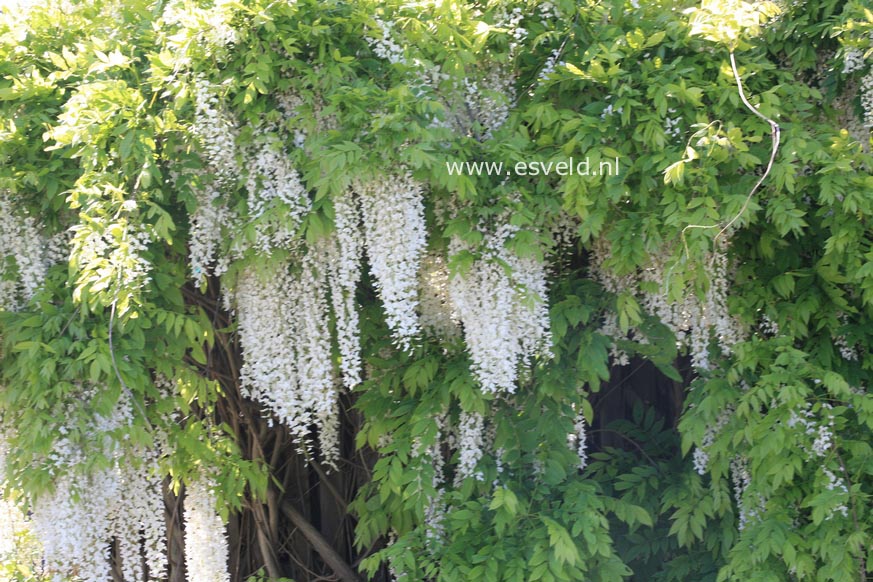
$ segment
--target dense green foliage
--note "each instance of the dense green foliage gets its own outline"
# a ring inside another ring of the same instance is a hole
[[[873,15],[861,1],[810,0],[759,13],[743,2],[590,2],[501,2],[243,1],[236,3],[88,0],[35,8],[0,23],[0,193],[15,212],[37,217],[46,236],[69,232],[69,260],[51,267],[36,294],[0,315],[3,348],[0,420],[10,447],[5,476],[9,495],[29,505],[59,479],[50,457],[61,433],[93,453],[77,470],[87,474],[108,465],[92,427],[125,394],[133,403],[133,422],[115,437],[132,453],[165,437],[160,468],[178,490],[205,467],[215,468],[221,513],[248,511],[279,491],[282,467],[240,445],[251,426],[231,420],[240,397],[238,328],[234,313],[220,308],[219,290],[234,290],[251,266],[266,274],[334,230],[336,202],[361,183],[407,170],[423,187],[429,251],[447,257],[452,274],[476,270],[485,234],[506,221],[516,227],[506,246],[518,256],[548,263],[552,356],[533,357],[514,393],[482,391],[461,336],[423,333],[408,351],[399,348],[388,326],[373,274],[366,270],[358,291],[365,378],[341,402],[362,419],[353,446],[366,451],[372,478],[354,494],[355,556],[368,576],[384,576],[386,563],[403,580],[864,580],[873,556],[873,400],[868,391],[873,371],[873,162],[869,128],[858,129],[865,112],[860,80],[873,66]],[[727,290],[726,306],[744,334],[728,351],[719,346],[717,329],[704,347],[709,366],[687,370],[694,351],[646,306],[653,293],[676,305],[722,284]],[[600,388],[616,389],[617,348],[682,386],[681,419],[675,423],[639,400],[628,420],[598,425]],[[275,144],[298,171],[312,204],[301,217],[279,199],[257,213],[246,196],[243,153]],[[190,274],[191,218],[211,187],[239,220],[220,228],[218,254],[229,262],[221,277]],[[195,95],[205,82],[240,130],[231,135],[242,174],[225,180],[206,152]],[[554,162],[587,157],[592,167],[618,158],[618,176],[451,175],[447,161]],[[484,415],[487,436],[475,475],[458,480],[461,453],[444,432],[472,413]],[[483,112],[503,98],[484,79],[502,74],[514,89],[505,123],[493,129],[472,113],[464,82],[477,79]],[[749,198],[772,153],[771,126],[743,106],[729,59],[733,51],[748,100],[781,128],[781,143],[762,187]],[[404,59],[394,62],[375,54],[371,38],[382,38],[382,22],[389,22]],[[568,437],[581,413],[589,424],[589,462],[584,468]],[[842,62],[850,49],[866,54],[866,68],[846,73]],[[15,281],[23,270],[5,247],[4,279]],[[237,31],[233,43],[215,42],[216,21]],[[518,39],[504,24],[517,8],[525,35]],[[285,94],[299,99],[295,115],[282,115]],[[429,515],[437,503],[445,514],[435,535]],[[695,448],[709,457],[702,475],[693,466]],[[421,452],[435,447],[447,458],[444,466]],[[82,385],[99,387],[90,400],[80,400]],[[265,249],[263,237],[296,242]],[[339,371],[342,356],[334,346],[331,367]],[[615,317],[617,335],[604,331],[607,318]],[[465,250],[448,253],[454,236]],[[600,436],[620,433],[622,446]]]

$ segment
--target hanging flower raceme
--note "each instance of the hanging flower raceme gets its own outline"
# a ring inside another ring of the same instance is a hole
[[[574,424],[574,432],[568,434],[568,446],[577,453],[579,460],[579,469],[584,470],[588,463],[587,444],[587,422],[583,414],[579,413]]]
[[[269,273],[259,273],[253,268],[246,268],[239,275],[236,290],[237,309],[244,359],[241,377],[244,394],[260,402],[291,430],[301,447],[310,447],[310,432],[313,427],[318,431],[323,460],[331,465],[338,454],[337,413],[337,391],[334,383],[328,317],[326,272],[322,267],[326,252],[322,247],[309,250],[294,274],[287,263],[276,263]]]
[[[444,484],[444,473],[445,460],[442,453],[442,445],[441,441],[442,431],[445,425],[445,415],[441,414],[435,418],[437,429],[433,444],[426,448],[424,454],[426,459],[433,467],[434,472],[431,484],[434,491],[434,495],[428,495],[428,503],[426,504],[424,520],[425,524],[425,536],[431,549],[442,543],[444,539],[446,506]],[[419,453],[419,447],[417,442],[413,447],[413,454]]]
[[[464,95],[467,111],[471,112],[474,120],[481,128],[480,138],[484,140],[491,139],[494,133],[505,123],[514,104],[515,98],[514,84],[515,80],[514,74],[507,67],[494,63],[480,79],[465,79]]]
[[[195,109],[194,122],[191,129],[200,142],[204,158],[219,188],[234,187],[240,178],[240,166],[237,160],[237,150],[236,141],[239,133],[237,120],[226,110],[218,96],[219,87],[214,86],[202,77],[196,77],[192,83],[193,98]]]
[[[209,185],[196,193],[197,206],[189,217],[190,222],[189,245],[189,262],[192,279],[200,285],[210,274],[221,275],[228,269],[228,259],[219,255],[220,245],[225,235],[227,226],[234,223],[233,213],[227,206],[215,185]]]
[[[92,292],[111,290],[107,295],[117,302],[120,296],[133,296],[149,282],[152,265],[146,254],[153,237],[146,225],[138,224],[126,217],[118,217],[109,222],[101,219],[83,221],[71,229],[74,234],[71,244],[70,265],[78,270],[79,274],[77,281],[79,287],[88,286]],[[123,203],[123,209],[128,213],[136,208],[136,202],[129,200]]]
[[[485,431],[483,414],[462,412],[459,421],[457,439],[457,447],[460,454],[455,476],[455,486],[458,487],[465,478],[475,477],[479,480],[485,479],[481,472],[476,472],[476,468],[484,453],[485,443]]]
[[[268,136],[264,142],[246,155],[246,189],[248,193],[248,213],[250,219],[259,219],[278,203],[282,204],[281,212],[269,215],[270,220],[258,222],[258,238],[256,245],[260,251],[268,254],[275,248],[291,248],[297,235],[299,226],[312,205],[308,194],[282,145],[275,136]]]
[[[230,21],[233,16],[234,4],[226,0],[220,0],[211,4],[209,8],[200,8],[192,3],[175,0],[166,3],[162,15],[165,24],[171,26],[179,26],[182,32],[167,39],[174,50],[172,54],[177,66],[190,65],[190,57],[187,53],[193,49],[206,50],[211,57],[220,61],[229,54],[229,48],[239,41],[240,32],[231,26]]]
[[[46,460],[60,476],[56,478],[53,489],[37,497],[32,510],[33,529],[44,546],[47,569],[57,575],[75,576],[83,582],[107,582],[111,579],[110,544],[113,539],[117,540],[119,564],[125,580],[133,582],[162,580],[167,569],[166,528],[161,473],[158,468],[159,444],[150,449],[117,442],[112,434],[128,426],[132,418],[131,402],[123,396],[108,416],[97,415],[91,420],[90,433],[73,438],[79,419],[77,415],[94,396],[94,388],[82,391],[79,404],[66,406],[67,425],[60,428],[53,452]],[[87,459],[96,453],[109,459],[109,466],[94,472],[86,471]]]
[[[678,302],[670,297],[665,283],[669,278],[669,271],[664,254],[653,254],[639,271],[619,276],[612,273],[607,264],[610,252],[609,244],[602,240],[594,244],[592,256],[592,276],[612,293],[630,290],[637,296],[642,307],[649,313],[655,316],[672,331],[680,345],[688,348],[694,368],[707,371],[710,367],[710,355],[711,341],[715,340],[722,354],[730,355],[734,345],[743,339],[745,332],[740,323],[728,311],[727,298],[729,282],[728,264],[726,252],[727,244],[723,239],[716,249],[703,258],[709,284],[702,298],[692,290],[685,291]],[[619,330],[616,313],[607,314],[601,333],[618,340],[626,335]],[[627,355],[614,347],[612,353],[614,361],[622,365],[628,364]],[[643,343],[648,339],[638,330],[632,330],[633,337]]]
[[[16,211],[8,194],[0,192],[0,310],[16,310],[31,298],[44,281],[49,266],[59,258],[59,253],[55,251],[56,244],[49,244],[41,234],[35,219]]]
[[[352,193],[342,196],[334,198],[335,225],[335,234],[325,242],[329,285],[333,311],[336,319],[337,341],[341,358],[340,365],[344,384],[349,390],[361,382],[361,369],[359,315],[355,297],[356,289],[361,277],[361,265],[363,250],[363,241],[360,226],[361,220],[360,213]]]
[[[737,456],[730,462],[730,471],[738,513],[738,530],[743,531],[750,521],[761,517],[764,511],[764,498],[752,495],[747,492],[752,482],[752,477],[748,459],[743,456]]]
[[[426,246],[426,227],[425,223],[422,186],[407,175],[393,175],[376,180],[356,184],[355,190],[359,197],[364,227],[364,239],[371,268],[379,295],[385,311],[386,320],[398,345],[404,349],[409,349],[412,341],[420,333],[420,323],[417,316],[418,300],[418,274],[422,257]]]
[[[873,130],[873,66],[871,66],[871,70],[862,78],[860,90],[861,94],[861,104],[863,112],[864,112],[863,119],[864,126]]]
[[[213,491],[215,484],[212,480],[201,477],[188,484],[185,490],[184,509],[184,522],[185,562],[188,582],[230,582],[230,576],[228,568],[229,548],[225,523],[216,511],[216,500]]]
[[[518,366],[536,355],[550,356],[551,337],[547,304],[547,284],[545,266],[535,258],[518,256],[504,246],[517,229],[508,224],[487,235],[484,251],[465,273],[459,273],[451,278],[449,284],[450,298],[457,309],[464,328],[464,338],[473,363],[473,373],[485,392],[514,391],[518,377]],[[456,237],[451,240],[450,250],[452,254],[471,249]]]
[[[733,417],[735,410],[734,405],[728,405],[721,411],[713,424],[707,427],[702,439],[700,446],[696,447],[693,452],[693,462],[695,470],[701,475],[704,475],[709,465],[709,449]]]
[[[365,38],[377,57],[385,59],[392,64],[405,63],[404,49],[393,39],[394,27],[393,22],[383,20],[377,17],[373,19],[379,28],[370,35]]]
[[[61,576],[74,573],[84,582],[107,582],[111,580],[109,559],[110,555],[109,541],[106,537],[110,527],[107,505],[101,498],[114,498],[118,495],[117,482],[107,472],[94,476],[78,485],[70,476],[56,480],[54,492],[42,494],[33,506],[32,514],[34,530],[43,544],[47,570]]]

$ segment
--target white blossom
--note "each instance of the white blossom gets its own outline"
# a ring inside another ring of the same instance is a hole
[[[14,209],[13,200],[9,194],[0,191],[0,310],[17,310],[32,297],[43,283],[50,265],[58,261],[59,254],[56,249],[57,243],[48,244],[35,219]],[[15,271],[10,272],[8,265],[9,260],[15,263]]]
[[[760,520],[765,510],[766,501],[762,495],[751,495],[747,491],[752,481],[752,476],[747,458],[743,456],[737,456],[731,461],[730,470],[735,498],[738,510],[738,530],[742,532],[751,520]]]
[[[438,546],[444,540],[445,526],[446,503],[444,497],[444,459],[441,444],[441,436],[445,423],[445,415],[438,415],[435,420],[437,429],[433,444],[426,448],[425,457],[432,466],[434,471],[431,484],[434,491],[434,495],[429,495],[425,508],[424,520],[425,524],[425,537],[430,548]]]
[[[449,283],[449,295],[463,323],[465,341],[473,363],[473,373],[485,392],[514,391],[518,377],[518,366],[536,355],[550,357],[551,338],[547,304],[547,285],[545,267],[540,261],[531,257],[519,257],[504,245],[516,230],[509,225],[504,225],[487,235],[481,257],[474,261],[467,272],[454,274]],[[469,248],[455,236],[450,243],[450,252],[454,255]]]
[[[692,289],[684,290],[678,302],[671,298],[665,283],[670,271],[666,264],[664,255],[652,254],[640,270],[617,277],[607,265],[610,252],[608,243],[602,240],[595,243],[592,254],[592,274],[611,294],[631,290],[635,292],[642,307],[649,313],[655,316],[674,333],[679,346],[688,347],[693,366],[700,370],[710,370],[710,344],[715,339],[723,355],[732,354],[732,347],[743,338],[745,333],[738,320],[730,315],[727,304],[729,284],[726,243],[703,259],[710,284],[701,298]],[[627,336],[620,331],[614,314],[607,314],[606,321],[600,332],[614,339],[623,339]]]
[[[515,7],[509,13],[502,5],[495,14],[495,27],[508,31],[510,39],[510,52],[514,54],[520,47],[522,42],[527,38],[528,34],[527,30],[522,27],[521,23],[525,15],[523,11],[520,7]],[[548,6],[545,5],[543,14],[547,14],[551,12]]]
[[[574,424],[574,432],[568,434],[568,446],[576,452],[579,458],[579,469],[584,470],[588,463],[587,446],[587,422],[583,414],[579,412]]]
[[[418,302],[418,272],[426,244],[426,227],[424,213],[422,186],[407,175],[393,175],[359,184],[354,189],[359,196],[364,226],[364,237],[367,253],[377,289],[385,311],[386,321],[397,344],[403,349],[409,349],[412,341],[420,332],[420,325],[417,314]]]
[[[406,61],[403,47],[396,43],[393,38],[393,23],[375,17],[374,19],[379,29],[379,33],[375,36],[366,36],[367,41],[370,45],[374,54],[380,58],[387,60],[390,64],[405,64]]]
[[[843,477],[838,477],[826,467],[822,466],[822,472],[827,479],[826,489],[829,491],[837,491],[841,493],[847,498],[849,494],[848,488]],[[848,507],[845,500],[837,505],[830,508],[825,518],[827,520],[832,519],[835,514],[839,513],[844,517],[848,517]]]
[[[246,187],[248,194],[248,209],[250,217],[259,218],[275,199],[281,202],[286,206],[283,213],[294,225],[298,225],[311,206],[310,200],[297,172],[293,167],[288,156],[275,136],[270,136],[258,147],[254,147],[252,152],[247,156],[246,165],[247,176]]]
[[[667,136],[675,139],[681,135],[682,131],[680,125],[683,116],[670,117],[669,114],[665,119],[665,124],[664,131]],[[676,113],[675,108],[669,108],[667,113],[672,114]]]
[[[258,401],[288,427],[301,447],[311,447],[310,431],[313,426],[318,430],[323,460],[332,466],[338,454],[337,392],[333,377],[327,309],[327,284],[324,270],[319,269],[326,254],[315,249],[305,256],[294,272],[287,263],[275,264],[268,273],[260,273],[250,266],[240,273],[235,293],[244,364],[240,372],[243,394]]]
[[[53,453],[46,459],[59,473],[53,484],[53,489],[37,497],[33,505],[33,530],[43,544],[47,569],[58,575],[69,576],[75,573],[82,582],[102,582],[110,580],[110,542],[114,537],[118,542],[120,567],[125,579],[130,582],[163,579],[167,566],[167,555],[162,484],[162,475],[158,468],[159,448],[146,449],[116,441],[112,434],[130,423],[132,419],[131,401],[123,395],[109,415],[93,415],[89,433],[72,439],[73,431],[96,392],[94,387],[82,389],[77,401],[65,405],[65,425],[58,428],[62,438],[56,439]],[[85,473],[89,457],[99,454],[111,459],[110,466],[95,472]],[[144,557],[148,571],[148,578],[142,566]]]
[[[863,57],[863,51],[857,48],[850,48],[844,52],[844,64],[842,72],[844,74],[849,74],[864,69],[865,61]]]
[[[229,0],[218,0],[208,8],[198,8],[193,3],[177,0],[166,3],[162,15],[165,25],[181,27],[181,32],[168,38],[169,45],[173,48],[172,55],[177,67],[188,66],[191,60],[190,50],[205,50],[214,60],[223,61],[230,54],[228,49],[239,42],[240,34],[230,23],[234,10],[234,3]]]
[[[190,222],[189,243],[189,262],[192,278],[200,285],[210,274],[221,275],[226,271],[227,262],[220,259],[219,251],[227,226],[233,224],[233,215],[222,198],[220,193],[214,185],[209,185],[197,193],[197,206],[189,217]]]
[[[228,567],[229,549],[225,523],[216,511],[216,500],[212,491],[216,487],[213,481],[203,476],[186,485],[184,502],[184,525],[185,563],[188,582],[229,582],[230,578]]]
[[[854,346],[849,345],[845,336],[843,334],[838,336],[834,337],[834,344],[837,348],[842,358],[848,361],[858,361],[858,353]]]
[[[133,290],[143,288],[150,281],[151,263],[144,255],[153,237],[146,227],[122,218],[118,223],[106,225],[88,222],[83,222],[71,228],[74,235],[72,241],[71,264],[82,273],[93,273],[99,280],[94,284],[118,289]]]
[[[805,402],[802,407],[792,410],[786,425],[790,428],[799,428],[798,441],[801,447],[807,454],[808,460],[814,462],[818,458],[824,457],[833,448],[834,434],[834,418],[831,405],[826,403],[821,406],[826,415],[826,421],[821,423],[811,409],[811,403]],[[811,439],[812,443],[808,444]]]
[[[604,109],[601,114],[601,120],[607,120],[605,119],[614,115],[621,115],[623,112],[623,107],[614,108],[613,104],[609,103]]]
[[[79,487],[68,475],[54,481],[54,491],[39,496],[32,510],[34,530],[44,547],[47,571],[62,575],[75,572],[83,582],[107,582],[111,580],[109,563],[110,551],[108,535],[110,528],[107,500],[118,496],[117,481],[107,472],[103,472],[90,478]],[[77,492],[82,495],[78,498],[74,497]]]
[[[544,81],[555,71],[556,67],[565,65],[565,61],[558,61],[563,47],[555,48],[545,62],[538,76],[538,80],[541,84]]]
[[[708,450],[724,428],[728,424],[732,418],[735,410],[732,405],[727,405],[719,414],[714,424],[706,427],[700,446],[695,448],[693,455],[693,459],[694,469],[701,475],[705,474],[709,461],[709,455]]]
[[[345,386],[350,389],[361,382],[361,366],[359,316],[355,295],[361,276],[361,265],[363,250],[363,236],[361,232],[361,219],[357,202],[351,192],[344,196],[339,196],[334,199],[335,222],[336,229],[334,237],[326,242],[328,278],[333,310],[336,319],[337,341],[341,358],[340,365]]]
[[[777,322],[773,320],[766,313],[761,315],[761,321],[759,325],[759,329],[764,333],[772,337],[777,337],[780,333],[780,328]]]
[[[472,115],[472,120],[478,123],[481,128],[480,139],[485,140],[490,139],[493,135],[507,120],[511,109],[515,105],[514,75],[506,66],[495,64],[488,68],[482,77],[478,79],[468,78],[464,80],[464,97],[467,111]]]
[[[216,186],[222,189],[235,186],[241,174],[237,156],[236,140],[239,132],[236,119],[225,109],[218,96],[219,89],[200,76],[193,80],[192,84],[195,113],[192,131],[199,138],[204,158],[209,166],[210,173],[214,176]]]
[[[861,105],[863,112],[863,123],[866,128],[873,128],[873,66],[870,70],[861,80],[860,95]]]
[[[461,482],[469,477],[484,478],[481,472],[477,472],[476,468],[483,455],[484,435],[484,417],[479,413],[471,413],[464,411],[460,415],[458,430],[458,441],[457,445],[459,457],[455,478],[455,487],[460,486]]]
[[[548,0],[540,3],[538,7],[538,11],[542,22],[545,23],[548,21],[561,18],[561,12],[556,4]]]

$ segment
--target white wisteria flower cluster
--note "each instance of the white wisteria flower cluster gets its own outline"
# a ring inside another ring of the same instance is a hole
[[[752,479],[747,458],[741,456],[737,456],[731,461],[730,468],[731,478],[734,491],[735,500],[738,510],[738,531],[744,530],[750,519],[758,515],[754,508],[748,508],[749,503],[746,497],[746,491],[751,483]]]
[[[38,224],[33,217],[21,214],[13,208],[13,203],[8,193],[0,192],[0,310],[17,310],[32,297],[44,281],[49,267],[53,261],[51,247],[41,234]],[[9,268],[13,262],[16,273]]]
[[[224,522],[216,510],[216,501],[213,491],[215,484],[212,480],[201,476],[186,485],[184,503],[184,524],[185,562],[188,582],[229,582],[230,576],[228,567],[229,549],[226,527]]]
[[[192,126],[192,132],[200,142],[203,160],[206,166],[200,174],[204,177],[209,176],[208,180],[195,189],[196,206],[189,216],[190,227],[189,242],[189,263],[193,280],[201,285],[210,274],[221,275],[228,269],[229,257],[219,251],[228,227],[238,222],[234,212],[228,206],[223,191],[236,185],[242,174],[237,159],[236,140],[239,132],[237,120],[226,110],[218,96],[220,89],[201,77],[194,77],[192,90],[195,109],[195,120]]]
[[[853,47],[845,51],[844,56],[844,64],[842,72],[844,74],[850,74],[854,72],[862,70],[864,68],[865,62],[862,50]]]
[[[325,241],[326,261],[331,300],[336,323],[337,342],[341,359],[340,364],[344,385],[350,389],[361,383],[362,366],[360,348],[359,314],[355,296],[361,273],[363,253],[363,235],[361,231],[361,215],[353,196],[351,192],[345,196],[339,196],[334,199],[334,211],[335,233],[329,240]]]
[[[418,284],[419,270],[426,246],[426,228],[422,186],[407,174],[396,174],[356,184],[354,188],[359,200],[363,221],[365,246],[378,293],[384,308],[386,321],[398,346],[409,350],[413,340],[420,334],[420,323],[418,317]]]
[[[695,448],[693,452],[693,460],[694,468],[700,475],[704,475],[709,465],[709,454],[708,450],[724,428],[730,421],[733,417],[735,410],[733,406],[729,405],[720,412],[714,424],[707,427],[703,436],[700,446]]]
[[[171,37],[168,42],[175,48],[174,58],[177,65],[188,65],[191,59],[190,54],[196,50],[206,50],[214,59],[223,60],[228,54],[228,47],[239,43],[240,32],[230,24],[234,10],[234,3],[227,0],[219,0],[209,8],[199,8],[189,2],[177,0],[166,4],[162,15],[164,22],[168,25],[180,27],[182,32]]]
[[[552,51],[544,63],[538,75],[538,82],[543,84],[551,74],[555,72],[556,68],[565,66],[565,61],[558,61],[562,53],[562,47],[558,47]]]
[[[377,57],[387,60],[390,64],[404,64],[406,61],[404,49],[393,38],[393,31],[394,23],[377,17],[374,20],[379,30],[372,36],[365,37],[370,46]]]
[[[870,70],[861,80],[860,89],[860,95],[861,105],[863,112],[863,123],[866,128],[873,129],[873,65]]]
[[[73,438],[76,426],[82,426],[79,416],[96,393],[94,388],[82,390],[78,405],[67,407],[67,424],[59,430],[63,437],[56,442],[55,449],[47,460],[64,472],[54,480],[54,489],[38,497],[33,505],[32,516],[33,529],[43,544],[47,570],[61,576],[75,575],[83,582],[107,582],[111,580],[110,541],[114,538],[118,544],[121,573],[130,582],[162,580],[167,569],[166,530],[161,473],[157,465],[160,452],[158,448],[146,449],[116,441],[112,434],[127,425],[133,417],[129,398],[122,397],[108,416],[94,415],[89,433]],[[87,458],[97,453],[111,460],[109,466],[92,473],[86,472]]]
[[[519,365],[527,362],[536,355],[551,356],[551,337],[547,303],[547,282],[545,264],[532,257],[520,257],[505,245],[518,229],[508,224],[504,224],[491,233],[486,233],[484,246],[479,256],[466,272],[454,274],[449,281],[449,296],[463,324],[465,342],[471,358],[474,375],[485,392],[515,392]],[[464,251],[475,251],[457,237],[452,237],[449,249],[452,256]]]
[[[268,272],[259,272],[253,267],[246,268],[239,275],[235,290],[239,327],[244,359],[240,375],[244,395],[258,401],[288,427],[302,447],[311,447],[310,429],[314,426],[318,429],[321,451],[326,463],[332,464],[338,455],[337,393],[333,376],[328,313],[326,273],[321,269],[323,253],[309,252],[294,272],[287,262],[276,263]]]
[[[432,465],[434,473],[431,484],[434,490],[434,494],[430,496],[426,505],[424,518],[425,528],[425,535],[430,547],[437,547],[444,540],[445,528],[446,503],[444,497],[445,493],[444,486],[444,473],[445,460],[442,453],[441,436],[446,423],[444,415],[440,415],[435,418],[437,429],[433,444],[427,448],[424,454],[426,460]]]
[[[508,12],[503,6],[495,14],[495,27],[507,31],[510,38],[510,52],[515,53],[528,35],[528,31],[521,24],[525,16],[524,12],[521,8],[517,7]],[[551,11],[547,6],[546,11]]]
[[[460,486],[461,482],[470,477],[474,477],[478,480],[483,480],[484,476],[481,472],[477,472],[476,468],[484,453],[485,440],[484,436],[485,428],[483,415],[479,413],[462,411],[460,415],[457,431],[457,447],[459,454],[459,459],[455,475],[455,487]]]
[[[191,274],[194,281],[200,284],[211,274],[220,275],[227,271],[228,265],[228,259],[220,253],[221,245],[226,226],[233,223],[232,217],[233,213],[224,202],[219,191],[213,183],[196,192],[197,206],[189,216],[190,226],[188,255]]]
[[[192,80],[193,101],[195,108],[194,122],[191,129],[200,141],[204,158],[208,165],[209,173],[213,175],[218,188],[234,187],[241,176],[240,166],[237,157],[237,147],[236,143],[239,133],[237,120],[226,110],[219,97],[220,87],[215,86],[200,76]]]
[[[841,493],[847,500],[849,496],[849,491],[847,486],[843,477],[838,477],[826,467],[822,467],[822,472],[827,480],[826,489],[829,491],[835,491]],[[848,506],[845,501],[828,508],[828,512],[825,516],[825,520],[832,519],[838,513],[844,517],[848,517]]]
[[[583,414],[579,413],[574,424],[574,431],[568,434],[568,446],[577,453],[579,460],[578,468],[583,471],[588,464],[587,443],[587,422]]]
[[[515,103],[514,75],[509,68],[495,63],[478,79],[464,79],[464,98],[467,110],[472,116],[472,120],[478,123],[481,128],[480,139],[485,140],[490,139],[493,135],[508,119],[510,111]]]
[[[853,345],[849,345],[848,341],[845,335],[838,335],[834,337],[834,344],[843,359],[849,361],[857,361],[859,358],[859,353],[857,348]],[[847,324],[847,319],[844,314],[841,318],[843,324]]]
[[[74,235],[72,239],[70,261],[72,266],[80,271],[80,281],[90,279],[92,290],[116,289],[116,297],[119,290],[133,290],[140,289],[149,283],[152,264],[145,256],[153,236],[144,226],[120,216],[117,221],[107,224],[101,221],[83,222],[71,228]],[[135,207],[135,201],[129,200],[123,204],[128,211]]]
[[[811,444],[807,445],[804,440],[800,440],[801,445],[808,456],[808,460],[812,462],[825,456],[833,448],[834,432],[834,418],[831,405],[827,403],[822,404],[822,409],[826,414],[827,422],[820,422],[812,410],[811,402],[805,402],[803,406],[792,411],[790,416],[786,423],[789,428],[799,428],[807,438],[812,440]]]
[[[311,206],[308,194],[281,143],[275,135],[268,135],[263,144],[254,148],[252,154],[246,157],[247,174],[246,187],[248,194],[248,209],[250,217],[257,218],[261,216],[273,200],[279,200],[287,206],[284,213],[295,223],[299,224]]]
[[[674,117],[670,117],[669,115],[665,117],[665,122],[664,131],[667,136],[674,139],[679,137],[682,133],[681,122],[683,118],[681,115]],[[668,108],[668,114],[676,114],[676,109],[674,108]]]
[[[727,303],[728,288],[730,283],[725,242],[703,259],[709,284],[702,298],[691,290],[685,290],[679,301],[672,300],[665,281],[669,281],[670,270],[665,263],[665,255],[651,254],[647,263],[636,272],[617,277],[608,266],[610,250],[607,241],[601,240],[594,244],[591,263],[593,277],[612,293],[629,290],[634,292],[643,308],[650,314],[655,316],[674,333],[679,346],[687,347],[694,367],[700,370],[709,370],[711,366],[710,357],[711,341],[715,339],[722,353],[730,356],[734,345],[743,339],[745,331],[737,319],[730,315]],[[617,340],[624,336],[618,328],[616,314],[607,317],[601,332]],[[617,363],[624,365],[628,364],[627,355],[614,351],[618,358]],[[644,334],[632,329],[633,336],[645,343]]]
[[[195,107],[195,121],[191,129],[200,143],[202,156],[206,165],[200,177],[212,176],[195,190],[196,206],[190,215],[191,229],[189,255],[192,277],[200,284],[209,274],[222,275],[227,271],[231,262],[241,257],[252,247],[261,254],[269,255],[276,249],[294,250],[298,247],[300,226],[311,208],[311,198],[290,158],[276,123],[262,123],[250,129],[255,137],[254,143],[244,148],[236,144],[241,131],[238,120],[228,112],[220,96],[221,87],[213,85],[200,76],[192,81]],[[239,184],[243,184],[247,194],[246,211],[242,217],[228,205],[228,194]],[[287,95],[279,103],[286,118],[295,116],[299,100]],[[242,219],[254,222],[254,241],[237,235]],[[220,252],[221,242],[230,235],[230,248]],[[299,144],[294,138],[295,147],[302,145],[303,135]]]

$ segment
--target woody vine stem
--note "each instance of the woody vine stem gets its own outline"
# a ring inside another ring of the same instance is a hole
[[[769,124],[771,129],[771,154],[765,170],[747,195],[741,208],[727,224],[721,228],[712,242],[717,243],[719,238],[744,214],[753,196],[757,192],[772,170],[780,143],[780,127],[774,120],[764,115],[749,102],[745,94],[741,77],[736,64],[735,54],[732,49],[729,54],[732,71],[737,84],[738,93],[742,102],[748,110]],[[682,240],[687,252],[687,243],[685,239],[685,234],[688,229],[694,228],[711,229],[719,225],[698,225],[694,224],[685,226],[682,231]]]

